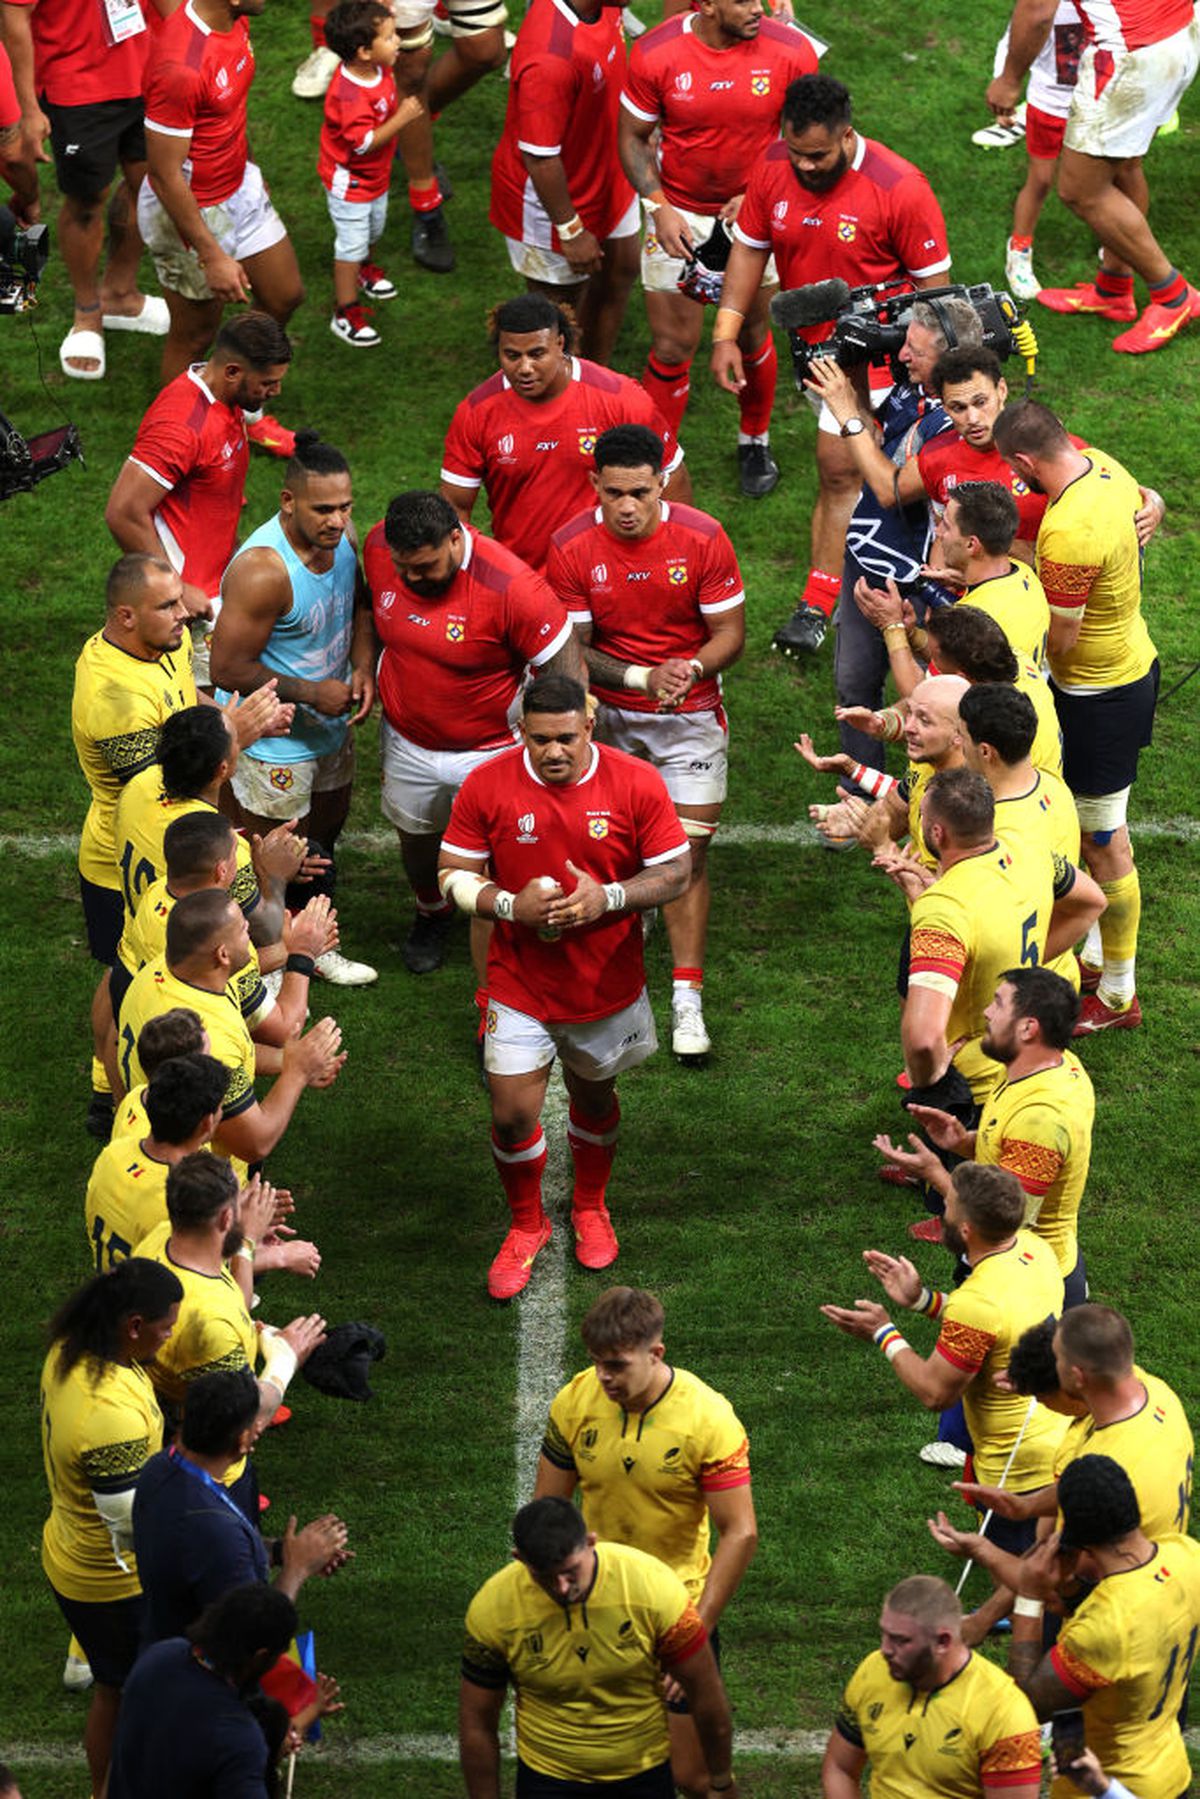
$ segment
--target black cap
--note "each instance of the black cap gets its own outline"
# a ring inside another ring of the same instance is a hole
[[[1058,1482],[1058,1505],[1063,1517],[1060,1546],[1064,1551],[1105,1547],[1141,1527],[1140,1511],[1135,1490],[1125,1470],[1109,1456],[1092,1454],[1076,1458],[1065,1468]]]

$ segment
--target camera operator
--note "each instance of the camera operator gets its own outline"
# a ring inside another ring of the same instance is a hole
[[[878,283],[917,288],[943,285],[950,261],[941,209],[923,173],[884,146],[859,135],[851,125],[851,98],[843,84],[818,74],[793,80],[784,97],[781,141],[771,145],[753,167],[736,225],[713,337],[712,372],[720,388],[739,394],[747,380],[737,338],[757,296],[769,258],[773,253],[784,290],[836,277],[853,286]],[[862,478],[830,415],[822,413],[817,434],[818,495],[812,518],[812,561],[796,613],[775,633],[775,646],[789,656],[819,650],[838,596],[846,530]],[[825,322],[805,326],[802,334],[815,344],[829,334]]]
[[[27,227],[39,222],[40,210],[37,176],[32,151],[22,131],[22,116],[7,52],[0,42],[0,170],[12,191],[11,210],[18,226]]]
[[[834,665],[837,700],[840,706],[878,708],[889,666],[885,638],[854,602],[854,587],[861,576],[877,587],[888,576],[904,587],[918,578],[929,540],[929,516],[916,459],[921,446],[951,427],[939,401],[924,388],[951,335],[959,345],[981,345],[984,327],[970,301],[952,296],[935,304],[915,300],[899,358],[907,377],[892,388],[871,420],[854,379],[834,361],[821,357],[813,362],[805,385],[830,413],[850,464],[861,484],[846,531]],[[842,748],[867,767],[884,767],[883,745],[843,722],[839,725]]]

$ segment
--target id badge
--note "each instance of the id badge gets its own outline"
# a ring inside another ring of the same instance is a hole
[[[115,47],[144,32],[148,28],[138,0],[99,0],[105,37],[109,44]]]

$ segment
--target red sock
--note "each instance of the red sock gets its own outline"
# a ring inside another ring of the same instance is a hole
[[[604,1203],[607,1183],[615,1154],[620,1114],[619,1104],[614,1093],[610,1112],[602,1119],[580,1112],[572,1100],[569,1113],[568,1139],[574,1163],[575,1176],[573,1198],[573,1211],[597,1209]]]
[[[310,14],[310,29],[313,48],[322,48],[326,47],[325,30],[325,14],[314,10]]]
[[[1187,282],[1177,269],[1173,268],[1164,282],[1150,285],[1150,299],[1152,303],[1172,308],[1180,307],[1186,298],[1188,290]]]
[[[410,182],[408,192],[411,209],[419,214],[430,212],[442,204],[442,197],[436,177],[430,187],[418,187]]]
[[[776,388],[777,366],[776,346],[772,336],[768,335],[760,350],[743,358],[745,385],[739,395],[741,431],[748,436],[760,437],[768,433]]]
[[[678,986],[683,986],[700,990],[703,985],[703,968],[693,967],[675,966],[673,970],[673,985]]]
[[[1119,274],[1111,273],[1101,267],[1096,274],[1095,285],[1098,294],[1116,298],[1124,298],[1133,293],[1133,273]]]
[[[546,1163],[546,1144],[540,1123],[527,1139],[508,1148],[499,1143],[494,1128],[492,1134],[492,1151],[495,1164],[510,1207],[513,1228],[526,1231],[537,1231],[543,1215],[541,1191],[542,1178]]]
[[[413,890],[418,911],[427,915],[441,915],[453,910],[451,903],[443,897],[438,886],[435,884],[431,887],[418,887]]]
[[[801,598],[801,604],[815,607],[822,611],[827,617],[831,616],[839,596],[841,584],[840,577],[815,568],[809,568]]]
[[[678,435],[679,428],[689,400],[691,358],[676,364],[667,364],[651,351],[641,377],[642,384],[674,435]]]
[[[1021,252],[1031,250],[1034,242],[1032,234],[1020,234],[1014,231],[1010,238],[1011,248],[1015,251]]]

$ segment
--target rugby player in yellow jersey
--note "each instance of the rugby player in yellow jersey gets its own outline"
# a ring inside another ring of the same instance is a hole
[[[1040,666],[1044,656],[1050,621],[1048,602],[1037,574],[1025,562],[1014,560],[1008,551],[1017,531],[1018,514],[1013,495],[994,481],[967,483],[954,487],[936,527],[935,537],[943,558],[941,570],[929,570],[954,583],[960,600],[975,606],[999,622],[1014,652]]]
[[[821,1768],[824,1799],[860,1799],[863,1772],[871,1765],[870,1792],[877,1799],[1037,1799],[1041,1774],[1040,1732],[1032,1706],[1008,1674],[967,1647],[961,1635],[962,1611],[955,1593],[940,1579],[918,1574],[899,1583],[884,1599],[880,1621],[880,1648],[861,1662],[845,1689]]]
[[[599,1296],[584,1317],[580,1333],[594,1365],[563,1386],[552,1403],[538,1468],[535,1498],[579,1495],[585,1522],[602,1542],[626,1542],[659,1557],[682,1579],[719,1656],[717,1626],[758,1546],[746,1432],[727,1400],[690,1373],[665,1363],[662,1303],[648,1291],[618,1286]],[[709,1791],[700,1742],[682,1696],[668,1694],[672,1773],[677,1787],[690,1796]],[[709,1554],[712,1529],[718,1534],[715,1554]]]
[[[460,1757],[468,1799],[500,1799],[499,1721],[509,1684],[516,1690],[517,1799],[570,1799],[586,1793],[620,1793],[622,1799],[674,1799],[662,1688],[664,1671],[687,1695],[702,1750],[709,1793],[735,1796],[730,1709],[705,1627],[683,1583],[660,1559],[623,1543],[599,1542],[572,1502],[547,1496],[522,1507],[513,1522],[514,1560],[479,1589],[467,1610],[459,1712]]]
[[[1077,800],[1086,865],[1104,890],[1108,904],[1097,935],[1085,948],[1085,1001],[1076,1034],[1111,1028],[1134,1028],[1142,1020],[1135,987],[1135,963],[1141,900],[1126,820],[1140,750],[1151,743],[1160,664],[1141,611],[1141,545],[1134,519],[1140,496],[1135,482],[1120,464],[1099,449],[1077,449],[1054,414],[1038,402],[1024,400],[1004,411],[996,425],[997,444],[1025,480],[1050,499],[1036,541],[1038,567],[1052,612],[1047,654],[1064,743],[1064,778]]]
[[[197,1012],[208,1037],[209,1050],[230,1072],[217,1148],[248,1163],[263,1159],[280,1140],[306,1087],[330,1086],[344,1062],[340,1030],[331,1018],[323,1019],[283,1047],[279,1075],[261,1104],[254,1093],[255,1049],[230,984],[235,971],[246,963],[249,949],[248,925],[239,907],[224,891],[214,888],[182,897],[168,918],[166,952],[162,961],[147,964],[135,977],[123,1004],[119,1028],[119,1057],[122,1082],[128,1091],[143,1078],[136,1049],[145,1024],[158,1014],[180,1006]],[[292,958],[306,966],[296,971],[311,975],[307,956]]]
[[[143,1139],[116,1138],[101,1150],[93,1167],[85,1196],[85,1227],[97,1274],[132,1255],[134,1246],[167,1217],[166,1186],[170,1167],[208,1144],[218,1126],[229,1073],[222,1064],[209,1055],[197,1055],[165,1061],[148,1084],[144,1100],[149,1129]]]
[[[1038,1643],[1013,1644],[1008,1666],[1042,1719],[1064,1709],[1082,1706],[1085,1739],[1108,1773],[1131,1787],[1140,1799],[1180,1799],[1190,1788],[1191,1770],[1179,1719],[1200,1638],[1200,1544],[1185,1535],[1146,1536],[1134,1488],[1124,1469],[1106,1454],[1078,1456],[1062,1473],[1057,1492],[1063,1525],[1022,1564],[1022,1587],[1027,1598],[1068,1600],[1081,1581],[1094,1583],[1065,1618],[1055,1646],[1043,1657]],[[1051,1786],[1051,1799],[1063,1799],[1077,1789],[1060,1773]]]
[[[163,1419],[145,1367],[168,1341],[176,1321],[183,1287],[170,1271],[140,1259],[131,1259],[80,1287],[60,1308],[50,1326],[50,1348],[43,1367],[40,1404],[44,1463],[52,1507],[42,1535],[42,1565],[60,1608],[90,1664],[94,1681],[84,1740],[93,1794],[104,1793],[122,1686],[140,1648],[142,1599],[132,1547],[132,1502],[138,1471],[162,1445]]]
[[[149,1370],[167,1416],[177,1419],[189,1382],[207,1373],[260,1365],[258,1429],[264,1429],[280,1406],[292,1376],[325,1335],[325,1321],[317,1314],[298,1317],[281,1330],[252,1323],[249,1312],[258,1242],[271,1229],[276,1210],[276,1191],[265,1183],[241,1189],[228,1161],[201,1151],[173,1166],[167,1182],[168,1222],[156,1227],[136,1248],[136,1254],[170,1268],[183,1288],[175,1333]],[[253,1523],[258,1522],[257,1487],[250,1459],[241,1456],[225,1473],[224,1482]]]
[[[950,1156],[1007,1169],[1016,1176],[1026,1195],[1026,1225],[1052,1246],[1064,1281],[1064,1307],[1080,1306],[1087,1298],[1086,1266],[1078,1243],[1078,1216],[1089,1170],[1095,1098],[1091,1080],[1069,1046],[1079,1003],[1074,987],[1047,968],[1007,969],[987,1010],[981,1049],[1003,1069],[999,1080],[984,1101],[978,1127],[970,1131],[946,1111],[914,1104],[908,1110],[936,1148]],[[946,1196],[952,1179],[941,1158],[915,1135],[904,1150],[882,1134],[874,1144],[892,1163]]]
[[[197,1013],[189,1008],[175,1008],[148,1021],[139,1034],[137,1041],[137,1055],[145,1080],[129,1090],[119,1103],[114,1114],[113,1137],[143,1139],[150,1127],[143,1103],[149,1080],[166,1061],[174,1057],[208,1053],[208,1040]]]

